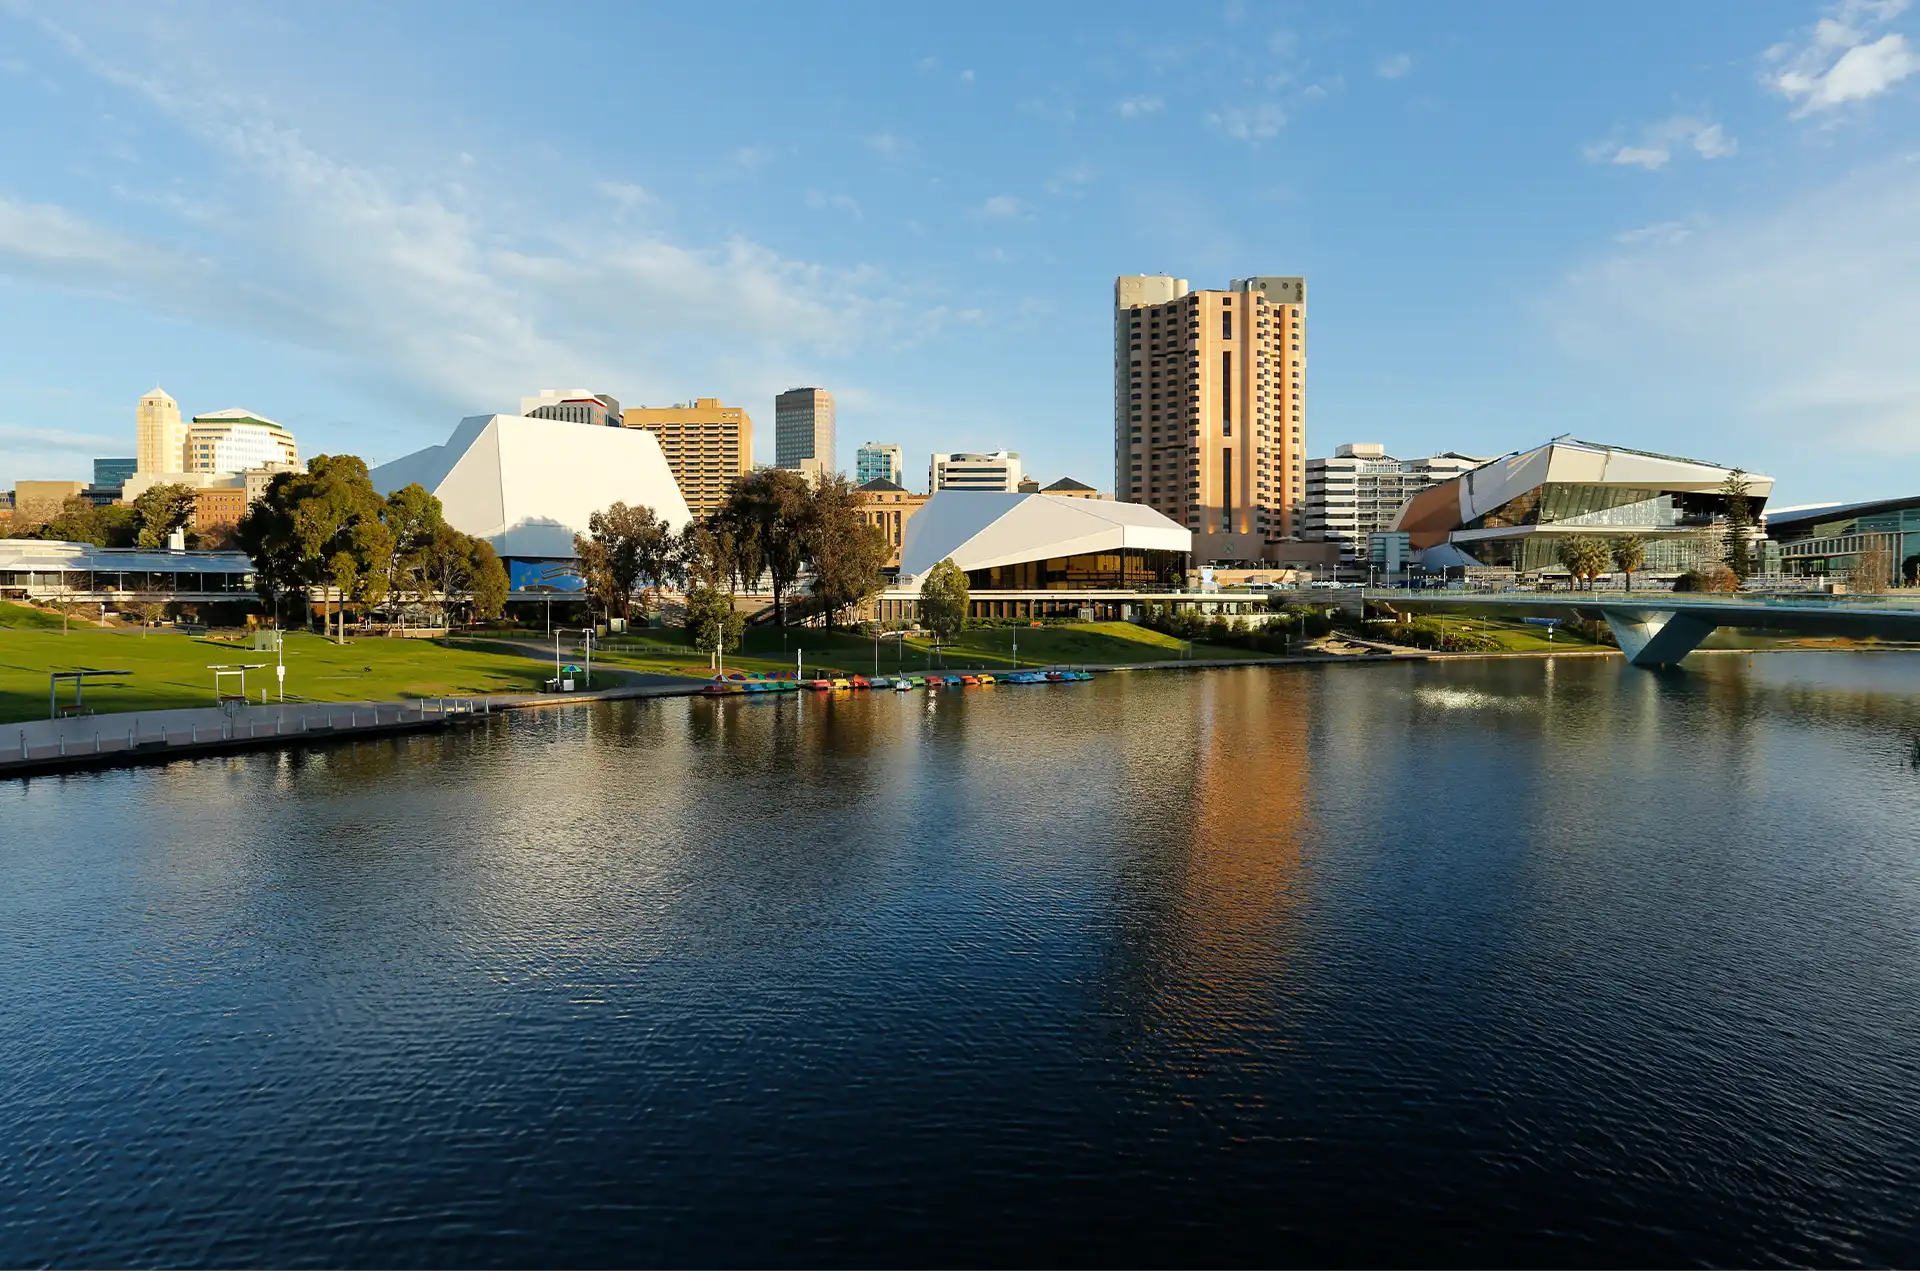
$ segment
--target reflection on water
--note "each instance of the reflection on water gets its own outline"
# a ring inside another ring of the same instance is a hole
[[[0,786],[0,1081],[0,1263],[331,1265],[1600,1263],[1920,1263],[1912,1210],[1920,1158],[1920,661],[1903,655],[1708,656],[1668,674],[1581,659],[1111,676],[1085,686],[564,706],[425,737]]]

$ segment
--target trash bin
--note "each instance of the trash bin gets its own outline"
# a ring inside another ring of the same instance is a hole
[[[573,692],[575,683],[573,677],[566,677],[561,682],[561,692]]]

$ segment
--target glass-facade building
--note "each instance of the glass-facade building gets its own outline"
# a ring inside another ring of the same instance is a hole
[[[896,485],[903,484],[903,451],[899,445],[868,442],[856,450],[855,487],[877,480],[884,480]]]
[[[1854,577],[1870,564],[1875,566],[1870,575],[1892,586],[1920,578],[1920,496],[1804,509],[1783,513],[1770,524],[1769,537],[1778,548],[1784,573],[1800,576]]]
[[[1611,540],[1634,534],[1644,547],[1643,573],[1672,574],[1713,564],[1725,557],[1729,518],[1736,501],[1728,483],[1743,484],[1752,536],[1758,538],[1773,480],[1701,461],[1562,438],[1538,448],[1500,458],[1409,499],[1396,520],[1396,530],[1407,533],[1414,553],[1427,567],[1489,567],[1523,573],[1558,572],[1565,542],[1581,537]]]
[[[1119,547],[1109,551],[1054,557],[993,566],[968,572],[971,590],[1134,590],[1182,587],[1190,557],[1186,552]]]

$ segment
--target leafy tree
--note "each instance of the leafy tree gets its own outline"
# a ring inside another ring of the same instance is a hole
[[[1739,578],[1743,579],[1753,574],[1753,523],[1749,479],[1744,471],[1737,468],[1729,472],[1719,491],[1727,498],[1723,540],[1723,556],[1726,566]]]
[[[384,534],[384,542],[363,538],[361,547],[370,552],[382,553],[367,567],[368,579],[385,587],[376,594],[383,599],[391,592],[400,592],[412,584],[420,557],[436,532],[446,524],[440,501],[418,484],[410,484],[387,495],[378,513],[378,523]]]
[[[922,585],[919,604],[920,621],[942,642],[950,641],[966,624],[969,606],[969,587],[967,575],[949,557],[935,565],[928,573]]]
[[[1591,590],[1598,575],[1606,571],[1612,562],[1612,550],[1607,543],[1599,539],[1581,536],[1561,540],[1556,549],[1561,563],[1576,580],[1585,580]]]
[[[1611,548],[1612,564],[1626,575],[1626,585],[1628,592],[1632,591],[1632,574],[1644,565],[1646,554],[1645,542],[1639,535],[1629,534],[1614,541]]]
[[[735,539],[731,529],[719,521],[710,520],[703,523],[689,524],[682,534],[675,555],[685,582],[689,588],[706,587],[717,589],[727,589],[739,574]]]
[[[384,502],[371,486],[365,462],[351,455],[315,455],[306,473],[285,473],[275,477],[236,528],[236,540],[255,562],[257,590],[270,607],[286,592],[351,582],[347,590],[377,589],[381,580],[371,572],[390,550],[380,523]],[[348,560],[354,565],[350,576],[343,566]],[[344,607],[339,615],[344,629]]]
[[[575,534],[575,552],[586,568],[590,591],[599,599],[608,617],[630,618],[633,593],[643,577],[657,586],[672,561],[675,541],[668,521],[657,517],[651,507],[614,502],[607,510],[591,513],[587,535]]]
[[[158,548],[166,545],[174,531],[185,528],[191,521],[194,510],[194,490],[183,484],[153,485],[140,494],[132,503],[136,529],[136,545],[143,548]]]
[[[884,533],[865,519],[853,486],[842,475],[825,477],[811,493],[801,546],[814,574],[814,592],[831,627],[841,625],[843,613],[884,588],[883,571],[892,551]]]
[[[784,594],[799,575],[804,556],[803,543],[810,517],[811,493],[807,480],[797,473],[770,468],[759,468],[740,479],[717,515],[717,522],[733,536],[734,566],[744,585],[755,583],[763,573],[771,575],[776,624],[785,627]]]
[[[704,652],[737,650],[744,634],[745,616],[736,609],[733,594],[711,586],[697,586],[687,594],[686,627],[690,644]]]
[[[476,620],[487,620],[499,617],[503,612],[509,592],[509,578],[503,563],[492,545],[484,539],[474,539],[471,559],[472,569],[471,597],[473,614]]]
[[[450,621],[452,604],[455,600],[475,593],[476,557],[475,539],[443,523],[433,534],[419,554],[414,577],[415,592],[422,605],[438,601],[444,620]]]

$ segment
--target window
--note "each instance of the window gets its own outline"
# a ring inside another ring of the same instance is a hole
[[[1232,461],[1233,455],[1231,448],[1222,449],[1222,466],[1221,485],[1222,505],[1225,522],[1230,526],[1233,519],[1234,510]]]
[[[1229,340],[1233,339],[1233,312],[1229,309],[1222,312],[1222,340]]]
[[[1231,435],[1232,419],[1232,356],[1230,352],[1222,354],[1221,379],[1222,430],[1224,435]]]

